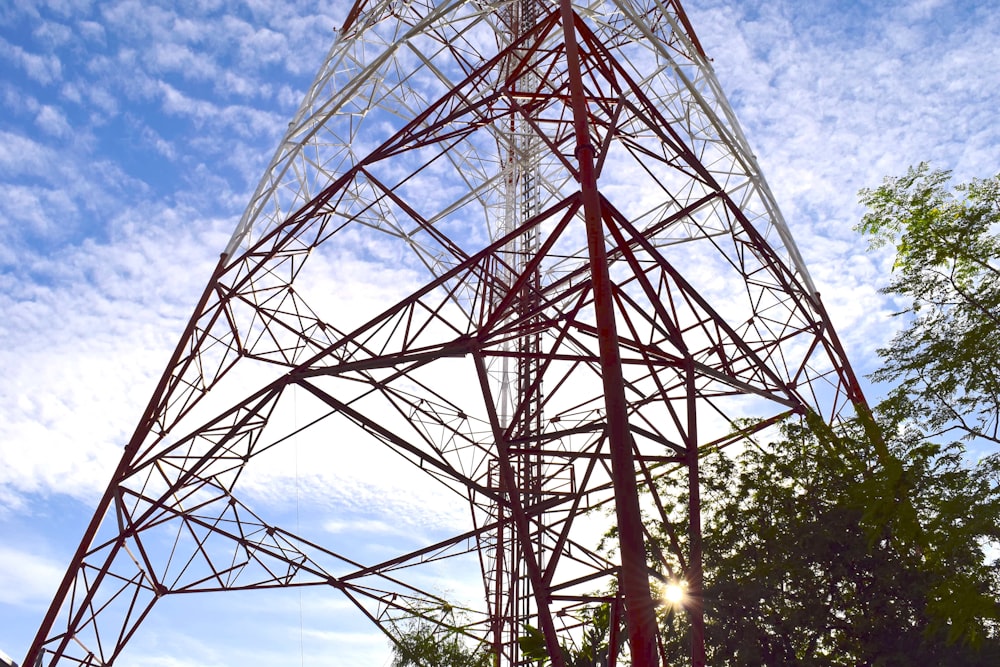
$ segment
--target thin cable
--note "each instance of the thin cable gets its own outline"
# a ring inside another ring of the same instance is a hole
[[[296,535],[301,535],[300,516],[300,489],[299,466],[299,436],[298,421],[297,392],[293,386],[292,391],[294,438],[294,464],[295,486],[295,515]],[[304,630],[303,607],[302,589],[299,587],[298,594],[299,601],[300,647],[300,666],[304,667],[305,663],[304,652]]]

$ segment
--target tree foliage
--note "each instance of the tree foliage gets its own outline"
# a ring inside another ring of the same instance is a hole
[[[966,436],[982,438],[1000,444],[1000,259],[1000,175],[948,188],[950,172],[933,170],[923,163],[901,177],[887,178],[879,188],[861,190],[861,200],[868,210],[858,229],[869,237],[872,248],[894,246],[895,256],[892,279],[882,292],[900,297],[906,304],[900,314],[909,320],[887,348],[880,350],[885,366],[872,376],[877,380],[895,384],[882,410],[897,412],[924,425],[930,432],[940,434],[953,428]]]
[[[703,478],[706,636],[710,665],[1000,665],[996,624],[1000,621],[998,565],[987,558],[985,545],[1000,538],[1000,457],[991,457],[970,468],[965,464],[961,445],[931,445],[914,431],[900,428],[890,443],[892,455],[901,463],[910,503],[919,515],[920,535],[913,535],[906,509],[872,512],[873,500],[891,493],[877,454],[858,424],[850,425],[835,443],[825,442],[806,423],[788,423],[781,439],[764,447],[749,447],[734,458],[719,453],[706,461]],[[684,614],[665,614],[664,640],[675,661],[688,653]]]
[[[582,631],[579,644],[564,644],[560,647],[564,664],[568,667],[606,667],[609,662],[609,640],[611,620],[610,606],[606,604],[584,610],[580,619]],[[540,630],[531,626],[525,626],[523,635],[519,639],[519,647],[524,658],[532,661],[541,667],[549,663],[551,659],[546,648],[544,635]]]
[[[495,657],[485,645],[471,648],[457,627],[420,618],[412,621],[407,625],[395,628],[394,634],[392,667],[494,667]],[[607,667],[609,651],[610,609],[606,604],[582,611],[579,618],[581,630],[579,643],[561,645],[562,659],[567,667]],[[541,666],[550,662],[542,631],[532,626],[526,626],[519,640],[519,647],[523,657]]]
[[[494,657],[485,645],[474,644],[454,621],[453,615],[447,615],[440,623],[417,616],[409,623],[395,628],[393,633],[392,656],[392,667],[494,667]]]

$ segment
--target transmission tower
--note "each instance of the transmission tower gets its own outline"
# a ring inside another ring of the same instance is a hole
[[[605,604],[611,617],[611,659],[642,667],[663,664],[657,640],[655,581],[666,576],[665,559],[645,533],[642,519],[667,521],[655,481],[670,474],[688,483],[689,536],[681,560],[688,589],[695,665],[704,664],[698,457],[801,415],[814,414],[831,424],[864,402],[844,353],[767,185],[680,4],[675,0],[556,0],[452,1],[357,0],[230,240],[128,445],[24,663],[28,665],[113,665],[162,598],[184,594],[301,586],[328,587],[393,639],[408,622],[445,623],[494,652],[501,667],[530,664],[517,639],[536,627],[555,666],[588,612]],[[347,443],[356,452],[387,450],[412,463],[412,477],[438,484],[471,507],[467,529],[428,546],[372,562],[359,562],[348,541],[333,544],[257,513],[241,494],[241,481],[300,437]],[[357,253],[374,257],[421,279],[368,316],[337,307],[328,267]],[[453,602],[427,587],[428,573],[446,560],[474,564],[479,595],[456,617]],[[617,526],[615,548],[598,548],[602,531]],[[292,406],[311,415],[305,424],[290,417]]]

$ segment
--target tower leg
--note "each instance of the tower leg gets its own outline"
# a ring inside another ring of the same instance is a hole
[[[576,138],[576,149],[594,296],[594,304],[598,335],[600,362],[607,418],[607,425],[622,564],[620,585],[624,593],[631,656],[634,667],[653,667],[657,666],[656,623],[651,593],[630,433],[618,337],[615,319],[600,199],[594,165],[595,151],[589,140],[586,101],[575,31],[575,15],[570,0],[562,0],[560,4],[566,48],[567,67]]]

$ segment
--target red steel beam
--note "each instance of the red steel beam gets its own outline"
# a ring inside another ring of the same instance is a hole
[[[602,379],[605,401],[622,566],[620,585],[624,594],[631,658],[634,667],[654,667],[658,664],[657,649],[657,628],[650,588],[631,439],[629,431],[622,364],[619,348],[602,218],[602,209],[594,162],[595,150],[591,144],[587,119],[589,111],[583,80],[575,26],[576,15],[570,0],[560,0],[576,145],[576,149],[593,288]]]

